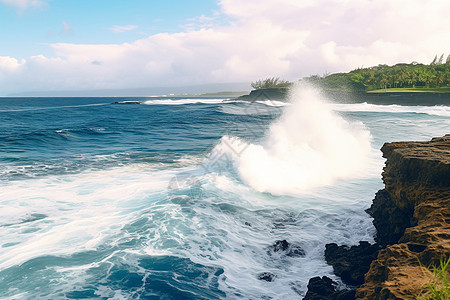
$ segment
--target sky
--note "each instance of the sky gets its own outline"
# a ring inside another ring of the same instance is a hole
[[[416,61],[429,64],[435,55],[450,54],[450,1],[446,0],[213,0],[127,0],[0,0],[0,95],[33,91],[47,91],[144,88],[162,86],[184,86],[213,83],[249,82],[268,77],[278,77],[288,80],[296,80],[306,76],[348,71],[360,67]]]

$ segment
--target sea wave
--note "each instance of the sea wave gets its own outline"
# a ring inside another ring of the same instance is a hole
[[[8,145],[8,147],[23,147],[23,149],[27,149],[31,146],[33,147],[43,145],[53,145],[58,143],[63,140],[64,141],[81,137],[86,137],[107,134],[111,132],[99,126],[98,128],[76,128],[70,129],[64,128],[58,129],[32,130],[24,132],[10,132],[3,135],[2,140],[0,140],[0,146],[4,145]]]
[[[277,102],[273,105],[267,103],[263,103],[266,101],[258,101],[254,102],[244,101],[236,101],[231,103],[235,105],[229,105],[227,104],[221,105],[220,110],[223,113],[230,115],[256,115],[263,116],[267,115],[268,116],[279,115],[280,111],[284,106],[289,105],[288,103],[277,105]],[[268,100],[267,100],[267,102],[273,102]]]
[[[30,267],[21,271],[25,275],[52,281],[42,289],[28,289],[26,285],[21,286],[22,291],[29,291],[35,295],[55,294],[60,292],[62,287],[68,292],[75,290],[84,291],[93,283],[106,282],[105,288],[96,292],[103,292],[105,297],[112,297],[118,276],[129,278],[149,278],[165,282],[176,276],[175,288],[189,290],[189,283],[199,274],[209,281],[220,280],[220,290],[227,295],[239,294],[246,298],[260,298],[264,296],[294,298],[298,292],[305,294],[307,279],[318,273],[333,277],[331,267],[324,262],[320,251],[327,241],[352,244],[363,238],[371,240],[373,225],[362,209],[370,201],[372,194],[364,185],[349,186],[344,184],[330,188],[330,192],[323,191],[313,197],[295,198],[276,198],[253,190],[229,173],[221,175],[210,173],[200,167],[191,166],[175,170],[154,170],[144,165],[133,165],[106,170],[88,171],[77,174],[51,177],[8,183],[0,200],[0,216],[3,233],[0,253],[0,275],[10,279],[16,267],[25,264]],[[280,253],[270,253],[270,245],[281,238],[302,246],[307,257],[289,257]],[[337,194],[357,194],[358,204],[350,205],[344,199],[326,199],[322,195]],[[258,274],[267,271],[275,272],[278,279],[269,286],[265,282],[257,279]],[[173,181],[182,174],[194,174],[189,180]],[[197,297],[209,288],[203,286],[195,289]],[[143,284],[146,289],[153,288],[158,292],[158,284]],[[0,291],[16,296],[15,291],[3,291],[0,284]],[[132,287],[123,285],[123,291],[128,293]],[[325,206],[333,200],[332,209]],[[37,267],[43,264],[48,267],[42,270]],[[295,285],[297,291],[286,288]],[[149,263],[142,265],[145,259]]]
[[[213,99],[193,98],[188,98],[184,99],[162,99],[148,100],[143,102],[144,105],[176,105],[195,104],[219,104],[224,102],[225,101],[230,101],[230,99]]]
[[[337,111],[360,112],[370,112],[393,113],[413,113],[433,115],[437,116],[450,117],[450,106],[405,106],[393,104],[391,105],[383,105],[371,104],[364,102],[365,103],[351,104],[333,104],[332,108]]]
[[[30,114],[30,119],[19,119],[13,112],[9,119],[3,118],[0,143],[3,156],[0,166],[0,294],[2,299],[105,298],[197,298],[294,299],[304,296],[309,277],[328,276],[335,280],[332,267],[326,264],[322,254],[326,243],[354,245],[361,240],[372,242],[375,231],[370,217],[364,211],[370,204],[375,192],[383,187],[380,175],[384,160],[378,150],[384,142],[401,138],[416,140],[448,132],[450,119],[409,113],[397,114],[342,113],[346,120],[328,106],[308,101],[299,106],[277,107],[255,102],[226,101],[208,106],[148,107],[138,106],[131,108],[105,106],[100,109],[87,109],[74,119],[73,110],[65,110],[59,123],[49,115]],[[349,173],[357,178],[335,180],[331,185],[322,185],[297,193],[292,184],[304,174],[299,161],[313,162],[312,157],[321,157],[326,162],[305,170],[321,184],[326,182],[328,173],[340,176],[340,170],[353,169],[353,161],[366,154],[367,132],[368,127],[373,135],[368,162],[361,172]],[[275,242],[283,239],[304,249],[305,257],[293,257],[271,250]],[[276,275],[275,281],[269,283],[258,278],[264,271]],[[228,160],[222,154],[232,153],[237,156]],[[220,113],[220,109],[228,109],[231,115]],[[269,128],[265,139],[261,143],[262,134]],[[265,177],[272,178],[274,182],[263,182]],[[33,141],[33,134],[37,134],[39,142]],[[339,162],[350,157],[351,163]],[[19,143],[11,142],[14,138],[22,139]],[[365,151],[359,152],[355,144]]]
[[[53,132],[66,137],[71,135],[72,134],[78,134],[82,135],[87,134],[87,135],[94,134],[101,134],[105,132],[105,128],[100,128],[89,128],[69,129],[58,129]]]
[[[257,101],[255,102],[260,103],[268,106],[279,107],[290,106],[291,104],[290,102],[274,100],[265,100],[261,101]]]
[[[85,107],[100,106],[107,105],[110,103],[99,103],[95,104],[90,104],[76,105],[64,106],[44,107],[29,107],[10,109],[0,109],[0,112],[16,112],[31,111],[48,110],[59,109],[57,110],[68,108],[76,108]]]
[[[262,144],[253,144],[239,138],[227,136],[223,137],[220,144],[215,148],[215,152],[222,152],[232,158],[242,179],[254,189],[261,192],[269,192],[276,195],[295,194],[317,187],[333,184],[337,179],[353,178],[361,175],[368,164],[371,151],[371,134],[361,122],[349,122],[333,112],[330,106],[315,89],[307,86],[297,86],[292,95],[293,105],[284,111],[277,121],[271,124]]]
[[[58,158],[40,161],[36,161],[28,163],[23,160],[13,159],[9,162],[3,162],[0,166],[0,184],[5,184],[11,181],[17,181],[27,179],[32,179],[43,178],[56,175],[60,176],[80,173],[81,172],[101,170],[135,165],[139,164],[149,169],[157,170],[174,169],[184,168],[190,166],[199,166],[203,161],[205,157],[197,155],[172,155],[174,154],[166,155],[161,154],[155,155],[150,155],[149,153],[133,152],[118,152],[113,154],[93,155],[88,153],[75,155],[65,159]]]

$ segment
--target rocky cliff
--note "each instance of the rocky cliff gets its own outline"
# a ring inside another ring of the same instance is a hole
[[[438,263],[440,259],[447,258],[450,254],[450,134],[440,138],[435,138],[428,142],[399,142],[385,144],[382,148],[383,156],[387,159],[383,174],[385,189],[378,192],[371,207],[368,211],[374,218],[374,224],[377,230],[376,242],[385,248],[379,251],[377,258],[372,262],[369,270],[365,276],[365,282],[357,289],[356,298],[363,299],[411,299],[415,295],[419,295],[432,280],[431,273],[424,267],[429,265]]]
[[[325,257],[328,264],[333,266],[334,273],[348,285],[349,290],[339,290],[337,284],[325,276],[312,278],[308,285],[308,291],[304,299],[324,300],[361,299],[412,299],[426,290],[426,286],[432,282],[433,276],[426,266],[435,265],[450,256],[450,134],[440,138],[435,138],[428,142],[401,142],[385,144],[382,148],[383,155],[387,160],[382,176],[386,188],[377,192],[372,205],[367,211],[374,219],[373,223],[377,230],[375,246],[363,241],[358,245],[350,247],[344,245],[326,244]]]

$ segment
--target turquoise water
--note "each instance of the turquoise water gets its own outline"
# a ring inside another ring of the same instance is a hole
[[[299,123],[299,118],[288,115],[297,106],[274,102],[247,103],[222,99],[149,98],[0,98],[0,298],[5,299],[69,299],[92,298],[136,299],[173,299],[258,298],[289,299],[302,298],[310,277],[326,275],[333,278],[332,268],[325,263],[323,253],[326,243],[357,244],[359,240],[373,241],[374,227],[364,209],[369,207],[375,192],[382,187],[381,172],[384,161],[379,150],[384,142],[407,140],[424,140],[450,133],[450,107],[388,106],[361,104],[326,104],[333,115],[309,114],[311,120]],[[284,239],[301,247],[307,254],[303,257],[292,257],[279,253],[271,253],[269,248],[275,241]],[[363,145],[366,137],[370,150],[355,150],[354,144],[335,141],[329,144],[317,136],[330,132],[332,126],[324,121],[344,126],[326,138],[353,137]],[[335,167],[322,169],[313,165],[305,172],[301,163],[306,154],[326,153],[327,165]],[[258,274],[269,271],[277,276],[273,282],[258,281]],[[360,156],[365,158],[354,172],[342,172]],[[304,172],[317,180],[303,184],[295,178]],[[142,101],[143,105],[111,104],[123,101]],[[310,109],[308,94],[298,96]],[[275,178],[268,183],[259,178]],[[289,167],[276,168],[278,162]],[[296,146],[307,152],[298,152]]]

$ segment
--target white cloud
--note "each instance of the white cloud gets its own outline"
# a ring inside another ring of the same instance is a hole
[[[24,63],[25,65],[25,61],[23,59],[20,63],[17,59],[9,57],[10,56],[0,56],[0,71],[7,72],[14,72],[18,70]]]
[[[1,3],[12,6],[22,9],[24,9],[35,6],[40,6],[45,5],[46,2],[41,0],[0,0],[0,4]]]
[[[133,30],[138,28],[138,26],[136,25],[127,25],[123,26],[117,25],[115,25],[111,27],[108,29],[115,33],[121,33]]]
[[[7,90],[15,82],[22,82],[29,90],[115,88],[181,85],[215,82],[229,82],[250,81],[268,76],[279,76],[286,79],[293,80],[313,74],[322,74],[326,72],[348,71],[357,67],[415,61],[429,63],[435,55],[450,52],[450,36],[447,31],[450,26],[450,2],[446,0],[396,0],[313,0],[304,1],[292,0],[249,0],[244,2],[240,0],[221,0],[222,17],[233,20],[227,24],[210,23],[206,17],[199,18],[207,25],[201,26],[202,22],[196,22],[196,28],[173,34],[163,33],[154,35],[128,43],[103,45],[54,44],[55,57],[50,58],[41,56],[31,58],[19,68],[15,75],[0,83],[0,88]],[[117,27],[118,31],[135,29],[134,25]]]
[[[19,88],[17,80],[18,80],[22,77],[21,70],[25,66],[26,62],[25,60],[18,61],[17,59],[6,56],[0,56],[0,90],[6,91],[10,88],[15,89]]]

